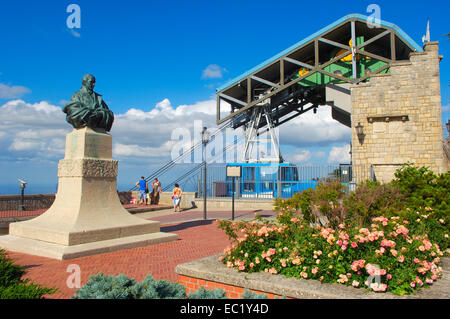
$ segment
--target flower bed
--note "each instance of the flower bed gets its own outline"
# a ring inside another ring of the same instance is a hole
[[[336,195],[336,186],[331,186],[334,202],[326,201],[327,208],[319,210],[325,213],[329,220],[340,223],[326,225],[310,225],[314,214],[301,214],[316,204],[308,201],[316,195],[310,192],[298,196],[296,204],[289,200],[277,204],[281,211],[276,222],[261,219],[251,222],[239,222],[221,221],[220,226],[235,243],[226,249],[221,259],[228,267],[251,273],[261,271],[293,277],[318,280],[322,282],[338,283],[359,288],[365,287],[377,292],[387,291],[400,295],[412,293],[416,290],[433,284],[441,274],[440,258],[444,252],[434,238],[447,249],[448,243],[447,227],[445,218],[449,214],[441,209],[445,205],[440,201],[431,201],[424,199],[431,206],[419,207],[410,204],[409,196],[395,198],[391,207],[384,206],[380,208],[368,207],[364,211],[365,223],[361,223],[361,216],[346,207],[354,207],[354,193],[343,200],[341,194]],[[391,215],[367,218],[381,210]],[[320,200],[326,199],[324,188],[319,187],[316,192],[322,194]],[[402,178],[393,182],[402,185]],[[435,202],[438,206],[436,212],[432,206]],[[370,187],[386,187],[378,184]],[[415,197],[414,202],[423,203]],[[411,174],[403,174],[409,178]],[[411,170],[410,166],[403,169]],[[448,181],[448,176],[443,177]]]

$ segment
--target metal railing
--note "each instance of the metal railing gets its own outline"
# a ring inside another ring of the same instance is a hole
[[[374,180],[372,166],[340,165],[330,165],[328,166],[297,166],[298,177],[288,180],[278,179],[272,176],[268,178],[252,179],[236,179],[235,192],[235,198],[245,198],[264,199],[281,197],[282,198],[290,198],[296,193],[301,192],[310,188],[315,189],[319,183],[323,183],[331,181],[338,181],[344,186],[347,193],[353,191],[356,187],[356,185],[367,180]],[[207,164],[207,197],[231,197],[233,187],[231,179],[226,179],[226,165]],[[200,168],[189,175],[191,185],[189,191],[196,191],[198,197],[203,197],[202,172]],[[195,190],[191,188],[195,181],[197,186]],[[187,185],[180,184],[182,188]]]
[[[24,195],[23,202],[23,210],[20,210],[21,206],[21,195],[4,195],[0,196],[0,218],[11,218],[32,216],[36,216],[41,214],[51,207],[53,205],[55,198],[55,194],[28,194]],[[128,191],[123,192],[118,192],[119,198],[122,204],[128,204],[132,196],[132,192]]]

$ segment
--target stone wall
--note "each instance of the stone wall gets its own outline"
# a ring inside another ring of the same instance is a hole
[[[425,43],[424,52],[411,53],[409,61],[398,61],[392,64],[390,74],[384,74],[373,76],[369,82],[351,86],[352,112],[352,161],[354,165],[373,165],[375,178],[382,182],[389,182],[394,176],[394,172],[403,164],[409,162],[414,163],[419,166],[427,166],[437,173],[442,173],[448,170],[448,160],[444,153],[443,146],[443,128],[441,114],[441,103],[439,65],[440,61],[437,42]],[[356,129],[357,124],[363,125],[363,135],[358,137]]]

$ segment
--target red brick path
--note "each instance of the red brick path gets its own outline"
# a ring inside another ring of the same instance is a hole
[[[179,237],[179,241],[138,248],[62,261],[12,252],[8,252],[9,256],[15,259],[17,263],[27,266],[27,273],[25,277],[43,285],[56,287],[60,290],[47,298],[70,298],[76,290],[67,288],[66,282],[71,273],[67,272],[67,267],[72,264],[77,264],[81,270],[81,286],[86,283],[89,276],[102,272],[108,275],[118,275],[122,273],[139,281],[143,280],[147,274],[151,274],[155,279],[164,279],[176,282],[177,276],[174,270],[178,264],[220,253],[229,243],[228,239],[222,230],[218,229],[216,221],[191,221],[161,227],[161,231],[176,233]]]
[[[173,213],[166,215],[152,217],[151,220],[159,221],[163,224],[172,223],[183,221],[196,220],[203,219],[203,211],[194,210],[196,211],[187,211],[179,213]],[[251,219],[255,218],[255,212],[265,218],[276,216],[277,212],[266,210],[261,210],[257,211],[253,210],[248,210],[244,211],[235,211],[235,220],[242,219],[242,218]],[[207,219],[231,219],[231,215],[232,215],[230,211],[207,211]]]
[[[45,212],[48,209],[39,209],[41,210],[25,211],[12,210],[8,211],[0,211],[0,219],[3,218],[16,218],[21,217],[38,216]]]
[[[23,211],[15,210],[0,211],[0,219],[5,218],[14,218],[25,217],[38,216],[44,213],[48,209],[41,209],[37,210],[28,210]],[[163,206],[165,205],[152,205],[132,204],[127,204],[123,205],[125,209],[146,208],[154,208]]]

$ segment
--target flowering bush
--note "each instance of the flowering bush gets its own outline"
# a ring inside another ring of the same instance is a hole
[[[449,248],[449,242],[450,226],[448,222],[450,211],[450,172],[443,174],[436,175],[429,169],[425,167],[417,168],[409,164],[403,167],[395,173],[395,179],[390,183],[400,189],[405,196],[404,202],[404,209],[396,214],[408,219],[416,232],[416,226],[418,231],[426,232],[429,236],[431,240],[439,244],[442,250],[447,252]],[[412,223],[416,219],[420,219],[421,223]]]
[[[383,217],[373,218],[370,228],[362,228],[341,224],[335,229],[320,226],[312,227],[302,224],[294,217],[286,224],[272,224],[265,222],[236,223],[228,221],[221,221],[220,226],[235,238],[234,244],[226,249],[221,259],[228,267],[251,273],[261,271],[307,279],[316,279],[322,282],[337,283],[359,287],[367,287],[375,291],[388,291],[398,294],[408,294],[425,285],[431,285],[441,275],[440,258],[443,254],[438,245],[431,242],[426,235],[414,235],[410,233],[408,222],[398,217],[387,218]]]
[[[345,195],[340,186],[335,184],[320,185],[317,190],[308,190],[289,199],[275,201],[275,210],[279,211],[276,222],[260,219],[250,222],[239,222],[221,221],[219,225],[233,241],[233,245],[225,250],[221,259],[228,267],[251,273],[260,271],[307,279],[316,279],[322,282],[338,283],[359,288],[365,287],[378,292],[388,291],[397,294],[409,294],[436,281],[441,274],[440,259],[449,249],[449,231],[448,220],[450,197],[450,172],[436,176],[426,168],[419,169],[408,165],[396,172],[396,180],[384,185],[374,182],[364,183],[349,195]],[[321,222],[324,215],[329,223]]]
[[[277,199],[274,204],[275,210],[284,213],[277,218],[281,223],[289,221],[293,216],[309,224],[318,224],[335,228],[341,223],[345,223],[365,227],[370,226],[371,219],[378,216],[394,217],[399,215],[411,223],[418,218],[423,222],[418,224],[411,224],[413,231],[427,233],[432,241],[438,244],[445,253],[449,248],[450,225],[445,222],[448,218],[450,211],[450,172],[437,175],[427,168],[417,168],[407,163],[395,173],[395,178],[391,183],[381,184],[377,182],[366,182],[361,184],[347,196],[340,184],[335,182],[319,185],[316,190],[311,189],[295,194],[292,198],[285,200]]]

